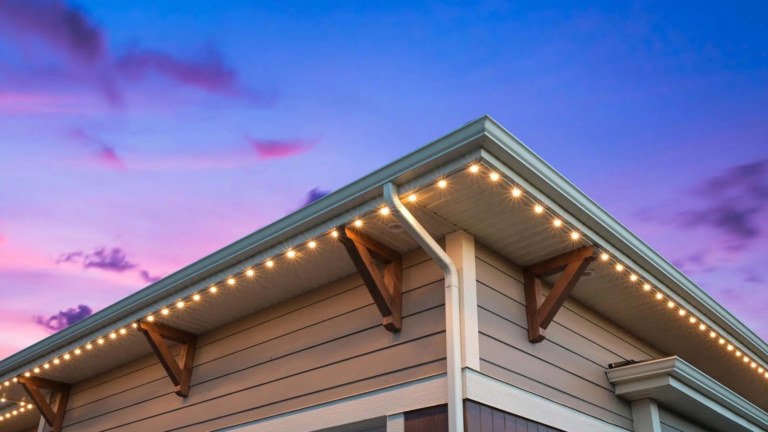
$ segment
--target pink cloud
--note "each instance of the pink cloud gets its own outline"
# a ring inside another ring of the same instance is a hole
[[[259,159],[263,160],[289,157],[298,155],[308,151],[313,147],[314,143],[301,140],[266,140],[249,138],[249,142],[255,150]]]
[[[68,137],[92,151],[92,160],[99,166],[112,169],[125,169],[125,163],[117,153],[115,148],[107,143],[103,140],[98,138],[82,129],[74,129],[68,133]]]

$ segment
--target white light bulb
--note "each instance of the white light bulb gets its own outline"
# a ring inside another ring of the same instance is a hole
[[[287,257],[290,258],[295,258],[296,256],[296,251],[292,250],[288,250],[286,253]]]
[[[164,307],[161,311],[161,314],[165,316],[166,316],[170,313],[169,309],[165,308]]]
[[[469,171],[474,174],[478,173],[480,171],[480,167],[476,164],[474,164],[469,167]]]
[[[356,219],[358,220],[355,220],[353,224],[354,224],[355,227],[359,228],[363,226],[363,221],[360,219]]]
[[[632,282],[636,282],[638,280],[638,276],[634,274],[631,274],[630,277],[629,277]]]
[[[522,196],[522,190],[516,187],[511,190],[511,194],[514,198],[518,198]]]
[[[538,204],[534,206],[534,212],[537,214],[542,214],[544,211],[544,207]]]
[[[255,271],[253,269],[249,269],[246,271],[246,275],[249,277],[253,277],[255,275]]]
[[[236,282],[234,278],[228,278],[227,280],[227,284],[231,286],[234,285],[235,285]]]
[[[491,172],[489,175],[490,179],[495,182],[496,180],[497,182],[500,178],[500,176],[499,174],[495,172]]]
[[[176,307],[180,309],[184,307],[185,305],[186,304],[182,301],[178,301],[176,304]]]
[[[605,262],[609,260],[610,260],[610,255],[606,253],[602,253],[600,259]]]
[[[212,293],[216,293],[218,290],[216,286],[214,285],[209,288],[209,291]]]
[[[270,268],[274,267],[274,261],[272,260],[267,260],[265,263],[266,267]]]
[[[554,227],[559,227],[563,224],[561,220],[557,218],[554,218],[552,222]]]
[[[317,242],[313,240],[313,241],[308,242],[307,246],[311,249],[313,249],[317,247]]]
[[[443,180],[438,181],[437,186],[442,189],[447,187],[447,181],[443,179]]]
[[[194,294],[192,298],[193,298],[193,301],[199,301],[201,298],[202,297],[198,294]]]
[[[646,291],[650,291],[652,287],[651,286],[650,284],[646,283],[643,285],[643,289]]]
[[[379,213],[380,215],[385,216],[390,214],[390,210],[387,206],[380,208]]]
[[[615,266],[616,271],[621,272],[624,270],[624,265],[623,265],[620,263]]]
[[[412,203],[417,201],[417,196],[416,194],[412,194],[408,196],[408,201]]]

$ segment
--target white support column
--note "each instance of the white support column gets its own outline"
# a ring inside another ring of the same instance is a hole
[[[402,412],[397,414],[387,415],[386,432],[405,432],[405,426],[404,415]]]
[[[462,351],[462,367],[479,370],[479,344],[477,298],[475,242],[474,237],[463,231],[457,231],[446,236],[446,252],[457,268],[459,276],[460,307]]]
[[[649,399],[644,399],[631,402],[631,406],[635,432],[661,432],[661,427],[658,406],[655,400]]]

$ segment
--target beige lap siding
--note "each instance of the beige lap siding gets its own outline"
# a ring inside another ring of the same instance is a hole
[[[633,425],[629,404],[615,396],[611,385],[604,374],[608,364],[628,359],[643,360],[661,356],[655,349],[573,300],[567,300],[547,330],[547,339],[538,344],[531,344],[528,340],[522,273],[519,268],[485,247],[477,246],[478,312],[480,339],[481,372],[520,388],[614,425],[631,430]]]
[[[183,399],[173,394],[173,386],[154,357],[148,356],[74,386],[65,421],[65,431],[209,430],[242,423],[445,372],[444,290],[441,271],[420,251],[406,255],[403,282],[404,293],[403,330],[395,335],[381,327],[381,317],[365,287],[356,276],[330,284],[200,336],[189,398]]]

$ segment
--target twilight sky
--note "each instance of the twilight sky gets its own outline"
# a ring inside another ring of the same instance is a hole
[[[619,2],[525,1],[511,3],[312,1],[289,7],[286,2],[204,1],[125,1],[0,0],[0,359],[293,211],[311,198],[340,187],[483,114],[490,114],[697,282],[763,338],[768,338],[768,93],[768,4],[764,1]]]

